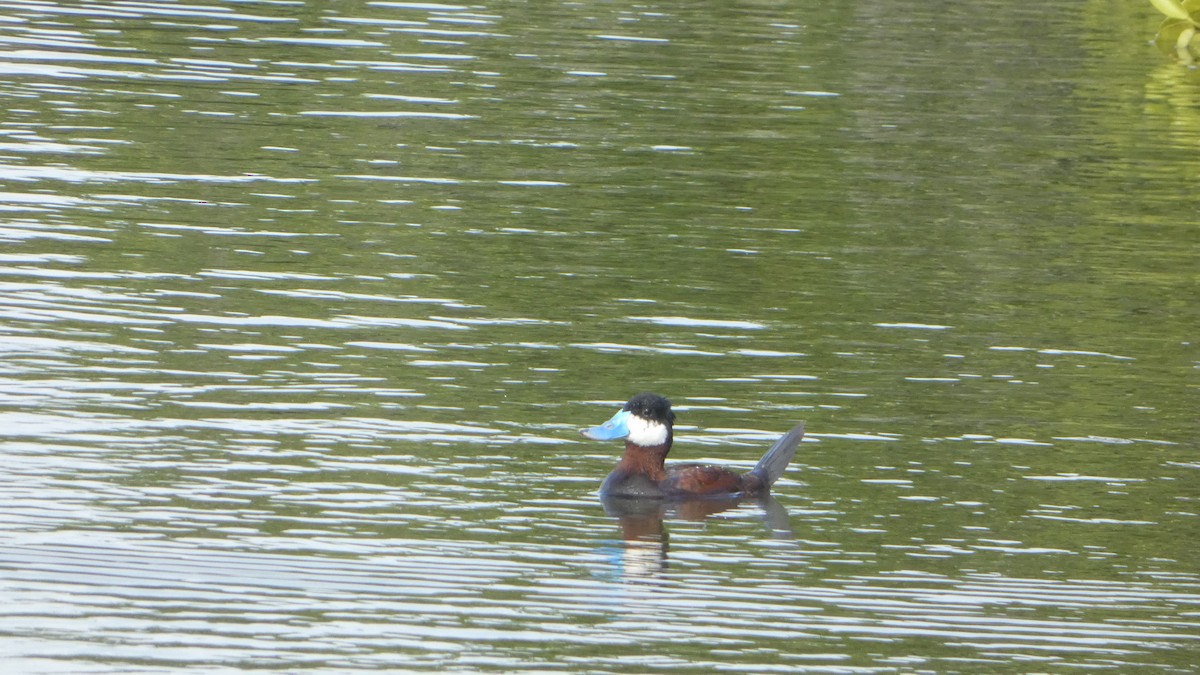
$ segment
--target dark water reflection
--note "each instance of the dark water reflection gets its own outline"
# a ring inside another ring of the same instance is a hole
[[[670,518],[701,522],[725,512],[754,504],[761,513],[763,522],[774,538],[789,539],[793,536],[788,511],[770,495],[752,498],[722,498],[670,500],[605,496],[601,498],[606,513],[617,520],[624,545],[619,561],[619,578],[626,581],[659,577],[668,566],[669,536],[665,521]]]
[[[182,668],[495,672],[1075,672],[1194,672],[1197,648],[1195,295],[1196,76],[1146,46],[1157,24],[1151,7],[977,5],[968,12],[916,3],[860,6],[803,3],[533,4],[528,3],[0,2],[0,454],[0,660],[10,672],[160,672]],[[767,503],[656,505],[617,513],[594,493],[616,459],[615,447],[577,442],[575,430],[643,388],[670,394],[679,413],[677,459],[750,467],[777,435],[803,418],[811,433]]]

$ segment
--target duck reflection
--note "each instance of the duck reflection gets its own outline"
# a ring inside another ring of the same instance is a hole
[[[626,581],[649,580],[657,578],[668,566],[669,534],[665,521],[669,519],[692,521],[701,521],[720,513],[740,508],[758,508],[763,523],[773,538],[789,540],[793,538],[789,513],[771,494],[753,497],[663,500],[655,498],[635,498],[604,495],[601,500],[606,513],[617,520],[623,542],[617,565],[617,574]]]

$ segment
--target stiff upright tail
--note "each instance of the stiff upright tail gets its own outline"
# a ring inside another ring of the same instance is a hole
[[[804,436],[805,430],[804,424],[800,423],[782,437],[769,449],[751,472],[763,481],[764,487],[768,488],[780,478],[791,461]]]

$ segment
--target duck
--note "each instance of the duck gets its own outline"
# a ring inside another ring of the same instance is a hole
[[[602,483],[599,494],[604,498],[621,497],[649,499],[723,499],[767,495],[774,483],[783,475],[804,436],[805,426],[800,422],[772,445],[752,470],[742,473],[725,467],[695,463],[674,463],[667,465],[665,460],[672,447],[675,416],[669,398],[645,391],[630,398],[619,411],[603,424],[581,430],[581,435],[593,440],[625,439],[625,450],[617,465]]]

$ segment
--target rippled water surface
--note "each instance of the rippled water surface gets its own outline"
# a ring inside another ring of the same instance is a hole
[[[470,672],[1189,673],[1200,667],[1196,211],[1198,76],[1148,47],[1157,22],[1149,5],[986,3],[966,9],[917,3],[757,3],[61,2],[0,2],[0,453],[0,660],[5,672],[138,673],[181,669]],[[673,457],[751,467],[772,440],[802,419],[810,430],[795,463],[767,502],[607,511],[595,493],[620,448],[579,438],[576,429],[603,421],[631,394],[648,388],[672,396],[679,418]]]

